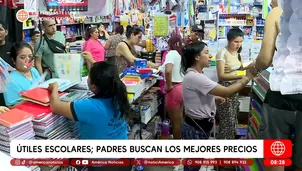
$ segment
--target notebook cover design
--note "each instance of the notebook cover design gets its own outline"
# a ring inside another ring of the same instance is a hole
[[[15,108],[11,110],[0,115],[0,125],[2,125],[9,128],[12,128],[27,122],[31,121],[33,117],[33,115],[31,114]]]

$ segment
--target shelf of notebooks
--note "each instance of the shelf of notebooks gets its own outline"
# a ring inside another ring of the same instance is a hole
[[[266,93],[269,89],[269,77],[270,73],[272,70],[272,68],[267,68],[269,69],[265,70],[259,74],[259,77],[255,78],[253,81],[251,91],[250,112],[248,120],[248,133],[247,138],[250,139],[257,139],[258,135],[258,131],[261,123],[262,111],[262,105],[264,101]],[[248,168],[248,170],[253,171],[262,171],[264,168],[261,159],[252,159],[254,160],[254,164]]]

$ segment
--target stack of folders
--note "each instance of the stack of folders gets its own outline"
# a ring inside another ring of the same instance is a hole
[[[33,125],[32,121],[33,117],[31,114],[18,109],[13,109],[0,115],[0,151],[5,152],[3,153],[9,154],[10,152],[10,141],[15,140],[30,140],[35,139],[35,134],[33,129]]]
[[[33,124],[34,132],[35,130],[36,139],[51,139],[49,140],[58,139],[69,139],[71,138],[72,130],[70,129],[68,119],[60,115],[52,114],[50,107],[51,106],[44,106],[34,103],[28,102],[26,102],[22,104],[15,107],[26,112],[31,113],[34,117]]]

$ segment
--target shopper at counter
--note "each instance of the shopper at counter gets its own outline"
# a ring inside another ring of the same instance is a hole
[[[97,27],[91,27],[89,28],[88,28],[85,34],[85,40],[86,40],[83,45],[83,50],[91,53],[93,57],[96,62],[104,61],[105,53],[105,49],[101,42],[100,43],[98,39],[99,33],[99,31]]]
[[[116,64],[116,59],[115,55],[116,49],[119,43],[123,41],[124,37],[123,35],[124,31],[124,30],[123,26],[119,25],[115,30],[115,35],[111,36],[110,37],[108,41],[107,41],[105,45],[106,53],[105,58],[107,62],[114,64]]]
[[[133,65],[134,61],[134,60],[138,59],[136,51],[134,46],[139,44],[138,43],[141,41],[142,37],[142,30],[138,27],[134,27],[127,27],[126,34],[127,39],[118,44],[117,48],[116,49],[116,57],[118,68],[120,73],[128,66],[129,66]],[[148,62],[148,65],[152,67],[153,68],[158,68],[159,65],[156,64],[152,62]]]
[[[245,87],[250,80],[252,79],[252,75],[247,71],[247,75],[234,84],[228,87],[223,86],[213,81],[202,73],[203,68],[210,66],[210,59],[209,50],[207,46],[204,42],[197,42],[189,45],[184,48],[181,63],[181,70],[185,75],[183,81],[183,88],[182,86],[185,112],[185,119],[184,123],[182,127],[182,139],[209,139],[211,129],[213,128],[216,109],[215,99],[217,104],[224,103],[224,99],[220,97],[231,97]],[[184,171],[190,170],[191,171],[198,171],[201,167],[191,167],[185,166]]]
[[[29,67],[26,63],[31,59],[33,55],[33,51],[30,45],[26,43],[22,42],[20,43],[14,43],[11,49],[10,54],[12,60],[15,65],[15,71],[10,72],[10,81],[6,84],[7,89],[8,90],[3,93],[4,94],[4,98],[5,100],[6,106],[12,106],[21,101],[20,95],[19,93],[23,91],[26,91],[30,89],[37,84],[40,80],[40,75],[36,68],[34,66],[33,68],[34,61],[32,61],[32,63]]]
[[[52,93],[50,99],[50,107],[53,113],[59,114],[71,119],[78,121],[78,126],[81,137],[79,139],[120,139],[118,140],[128,139],[127,124],[126,120],[129,116],[131,108],[127,98],[127,92],[124,83],[120,80],[117,68],[113,65],[106,62],[95,62],[90,52],[83,52],[82,54],[87,62],[91,63],[91,66],[87,81],[89,89],[94,93],[94,97],[72,102],[64,102],[60,101],[58,91],[58,83],[50,84],[49,89]]]
[[[241,69],[242,67],[240,52],[241,51],[244,33],[238,28],[231,28],[227,34],[227,38],[228,42],[227,46],[219,51],[216,56],[217,70],[218,79],[220,84],[227,87],[235,83],[244,76],[240,75],[237,75],[237,71]],[[219,115],[220,121],[218,139],[235,139],[236,131],[236,126],[238,121],[237,116],[239,112],[239,105],[240,107],[239,97],[238,93],[227,99],[226,103],[217,106],[217,114]]]

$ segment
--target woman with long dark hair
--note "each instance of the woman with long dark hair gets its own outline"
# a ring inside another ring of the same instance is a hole
[[[132,27],[127,25],[126,36],[127,39],[119,43],[116,49],[116,54],[118,69],[119,67],[119,72],[123,72],[124,69],[128,66],[129,66],[133,65],[135,60],[139,59],[135,49],[135,45],[137,45],[141,42],[142,36],[142,31],[139,27],[135,26]],[[153,68],[157,68],[160,66],[152,62],[148,62],[148,65],[152,67]]]
[[[242,43],[244,39],[244,33],[238,28],[231,28],[227,34],[227,38],[228,42],[227,46],[219,51],[216,56],[217,66],[217,73],[220,84],[224,86],[229,86],[235,83],[244,76],[240,75],[237,75],[237,71],[242,68],[241,57],[240,53],[242,49]],[[236,126],[238,122],[237,116],[239,112],[239,105],[240,107],[239,97],[238,93],[231,96],[233,97],[228,98],[226,102],[222,104],[217,106],[217,109],[220,120],[218,139],[235,139],[236,131]]]
[[[179,36],[175,35],[170,38],[168,42],[169,47],[169,51],[164,62],[162,71],[165,73],[165,84],[166,100],[165,100],[167,112],[171,121],[172,126],[172,130],[174,139],[181,139],[181,127],[183,120],[183,106],[182,87],[183,75],[180,71],[181,64],[182,44],[182,38]]]
[[[224,97],[230,97],[238,92],[245,87],[248,82],[252,79],[252,75],[247,71],[247,75],[242,78],[237,82],[228,87],[223,86],[213,81],[204,74],[203,73],[203,69],[210,66],[211,59],[209,54],[209,50],[207,46],[204,42],[198,42],[185,46],[183,53],[181,63],[181,70],[185,75],[183,81],[183,88],[182,86],[185,112],[185,116],[184,123],[182,127],[182,139],[208,139],[211,131],[214,125],[215,116],[216,112],[216,103],[220,104],[224,102]],[[190,170],[191,171],[198,171],[201,167],[195,167],[185,166],[184,171]]]
[[[79,122],[78,126],[80,134],[80,139],[128,139],[127,124],[127,119],[129,116],[131,108],[127,98],[127,92],[124,84],[119,77],[119,74],[115,65],[104,62],[95,62],[92,56],[89,52],[83,52],[83,55],[87,62],[91,63],[91,66],[87,81],[89,89],[94,93],[93,97],[72,102],[63,102],[59,100],[58,87],[57,83],[52,84],[48,87],[51,92],[50,102],[50,106],[53,113],[59,114],[71,119]]]
[[[40,75],[38,71],[33,65],[34,65],[34,61],[31,61],[30,65],[29,63],[28,65],[29,60],[33,57],[33,51],[32,46],[28,44],[23,42],[17,42],[12,45],[10,53],[10,56],[13,62],[14,66],[16,70],[11,72],[10,73],[10,80],[6,85],[6,89],[8,90],[3,93],[6,105],[7,106],[13,106],[20,102],[21,100],[20,96],[20,92],[29,90],[34,87],[38,85],[38,83],[40,80]]]
[[[89,27],[86,32],[85,35],[85,40],[86,40],[83,45],[83,51],[87,51],[91,53],[93,57],[96,62],[104,61],[105,55],[105,49],[101,42],[98,40],[99,32],[98,28],[96,27]]]

